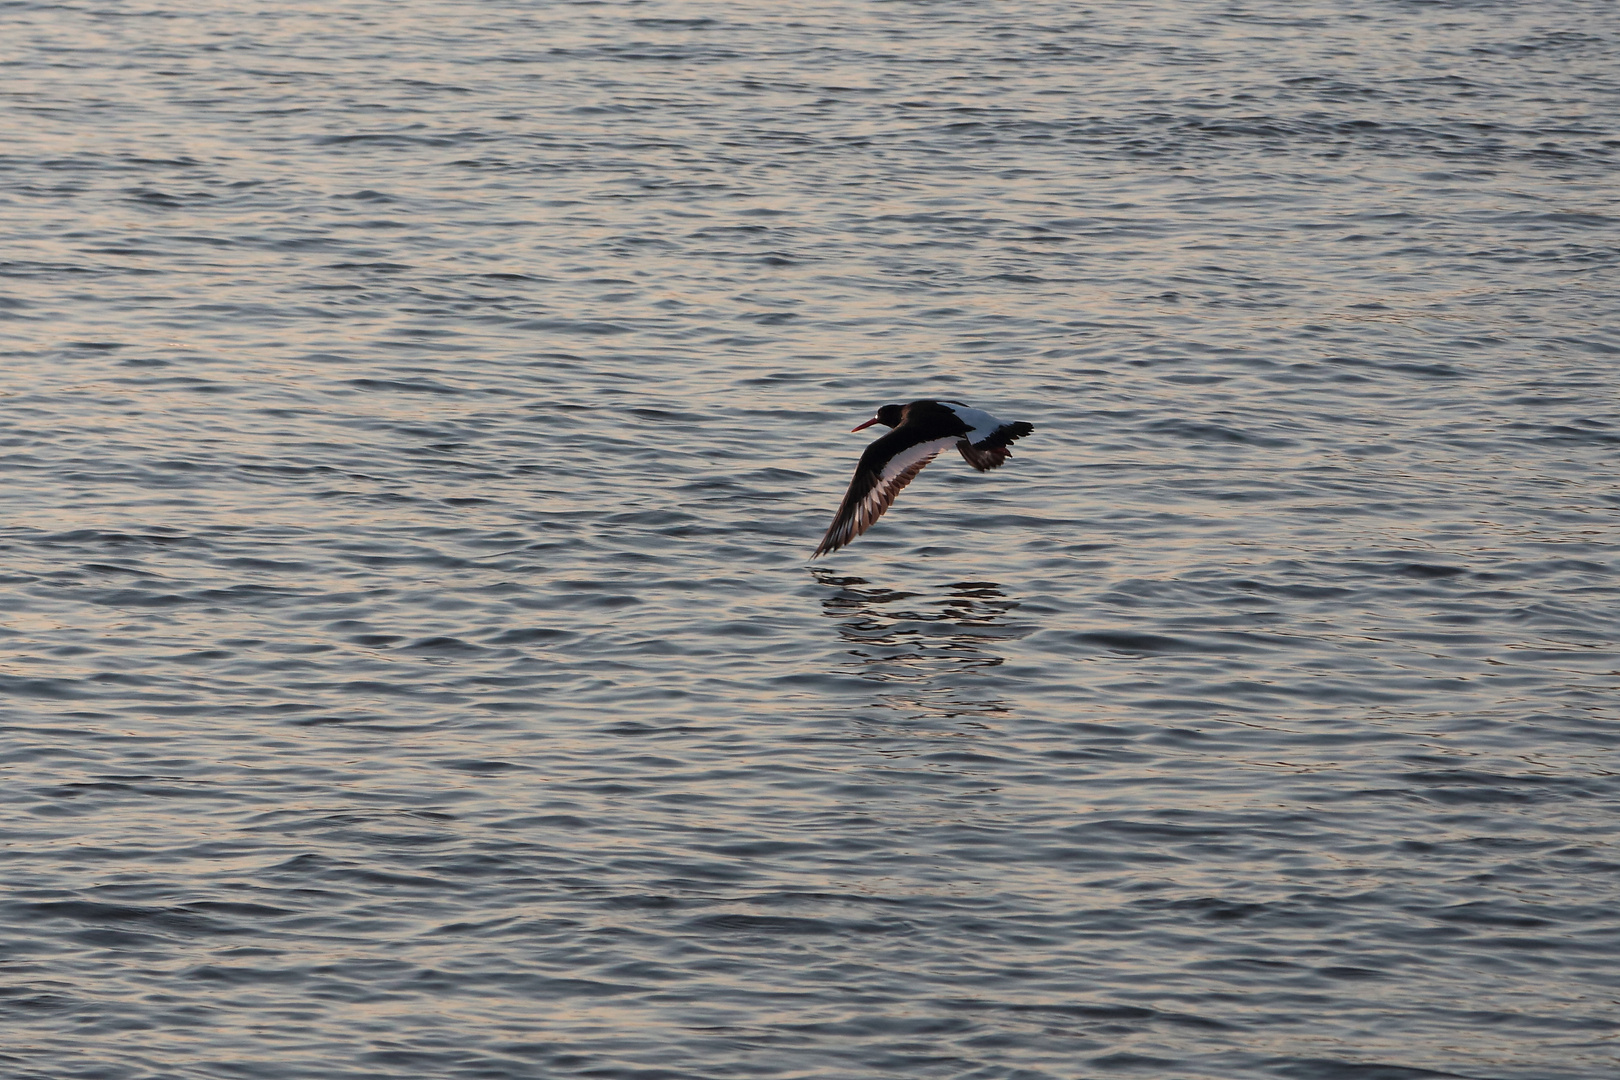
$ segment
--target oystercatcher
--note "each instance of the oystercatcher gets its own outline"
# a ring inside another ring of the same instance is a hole
[[[954,446],[969,464],[981,472],[996,468],[1010,456],[1009,443],[1033,432],[1033,425],[1025,422],[1004,422],[986,412],[952,401],[919,400],[906,405],[884,405],[873,418],[851,430],[858,431],[878,423],[894,429],[870,444],[862,456],[850,485],[832,524],[811,558],[838,550],[866,531],[890,506],[900,491],[939,453]]]

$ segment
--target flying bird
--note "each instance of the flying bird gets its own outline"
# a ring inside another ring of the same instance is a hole
[[[886,404],[870,419],[851,430],[860,431],[877,423],[894,429],[870,444],[862,456],[836,516],[811,558],[819,557],[843,547],[865,532],[890,506],[900,491],[940,452],[955,447],[972,467],[983,472],[1000,466],[1010,455],[1009,443],[1034,431],[1029,422],[1005,422],[986,412],[952,401],[919,400],[906,405]]]

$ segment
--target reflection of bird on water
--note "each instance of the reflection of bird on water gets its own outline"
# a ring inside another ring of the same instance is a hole
[[[1025,422],[1004,422],[989,414],[957,402],[922,400],[905,405],[884,405],[873,418],[851,430],[858,431],[878,423],[894,429],[869,445],[863,454],[839,510],[812,558],[835,551],[863,533],[887,510],[901,490],[939,453],[954,446],[974,469],[986,471],[999,467],[1010,455],[1010,443],[1033,432],[1033,426]]]
[[[995,582],[967,581],[916,591],[900,591],[872,585],[860,577],[840,576],[815,566],[811,572],[829,592],[822,599],[824,614],[838,622],[840,635],[857,665],[852,673],[887,687],[879,700],[911,718],[930,717],[986,718],[1007,712],[1008,707],[983,679],[981,674],[1005,662],[993,649],[995,642],[1023,636],[1029,629],[1009,622],[1006,616],[1019,606]]]
[[[942,587],[950,590],[945,598],[934,601],[941,610],[931,612],[910,610],[884,611],[883,606],[928,595],[870,586],[864,578],[837,575],[815,566],[811,571],[821,585],[840,590],[822,600],[826,615],[843,621],[845,634],[863,640],[872,640],[869,629],[881,626],[885,635],[902,623],[951,623],[965,630],[1004,626],[1000,618],[1020,606],[1016,601],[1008,601],[996,582],[957,582]],[[1012,637],[1022,635],[989,633],[971,635],[976,638]]]

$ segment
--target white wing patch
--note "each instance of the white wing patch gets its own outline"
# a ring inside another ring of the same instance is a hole
[[[963,437],[970,443],[977,443],[987,438],[1005,423],[987,412],[954,402],[941,402],[959,417],[971,430]]]
[[[954,446],[959,440],[960,436],[949,436],[916,444],[894,455],[885,465],[880,475],[882,482],[875,491],[888,486],[889,482],[909,469],[913,476],[925,465],[941,452]]]

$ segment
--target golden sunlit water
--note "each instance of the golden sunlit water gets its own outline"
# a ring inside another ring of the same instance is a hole
[[[948,1078],[953,1079],[1608,1080],[1620,1072],[1616,744],[1620,744],[1619,37],[1614,9],[1591,3],[553,3],[330,0],[253,6],[194,0],[170,6],[20,2],[0,5],[0,425],[6,513],[0,524],[0,858],[0,1073],[18,1080]],[[811,563],[879,405],[953,398],[1036,427],[993,474],[942,457],[851,547]]]

